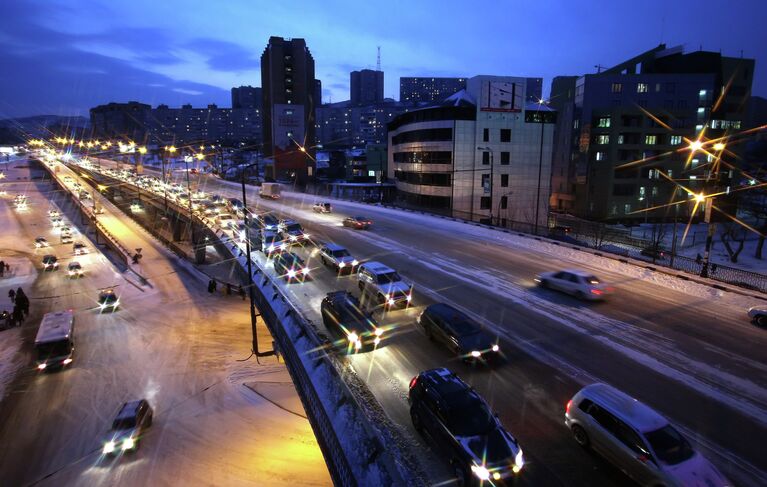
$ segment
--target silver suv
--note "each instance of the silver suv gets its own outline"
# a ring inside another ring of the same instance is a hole
[[[364,293],[372,294],[377,300],[378,304],[382,305],[386,308],[397,307],[407,307],[410,303],[412,299],[412,285],[403,281],[396,271],[381,263],[374,261],[370,261],[359,266],[358,275],[358,285],[360,290]]]
[[[694,485],[725,486],[728,482],[711,463],[692,447],[688,441],[661,415],[649,407],[628,395],[606,384],[596,383],[583,388],[566,404],[565,423],[571,430],[577,442],[585,448],[592,448],[641,485],[658,486],[679,486]]]

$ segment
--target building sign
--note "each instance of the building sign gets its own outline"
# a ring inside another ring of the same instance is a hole
[[[523,106],[523,98],[524,90],[520,84],[508,81],[488,81],[483,83],[481,91],[480,111],[507,112],[520,112]]]

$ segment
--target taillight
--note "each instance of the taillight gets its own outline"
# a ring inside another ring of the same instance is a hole
[[[416,376],[412,378],[410,382],[409,387],[411,390],[417,384],[418,378],[417,376]]]
[[[604,293],[601,290],[597,289],[591,289],[591,293],[595,295],[601,295]]]
[[[566,414],[569,414],[570,409],[572,404],[572,400],[569,400],[566,405]]]

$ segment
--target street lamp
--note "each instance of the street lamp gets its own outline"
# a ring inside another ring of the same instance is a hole
[[[494,159],[494,155],[492,149],[488,147],[477,147],[477,150],[480,150],[489,152],[490,158],[490,164],[489,187],[490,199],[489,212],[489,216],[490,224],[492,227],[493,223],[492,200],[493,194],[493,177]],[[473,182],[472,185],[473,188]]]
[[[704,204],[704,222],[707,226],[707,233],[702,266],[700,273],[701,277],[707,278],[709,273],[710,253],[716,226],[711,221],[711,215],[713,204],[713,196],[706,196],[705,192],[713,193],[708,186],[712,177],[718,178],[718,167],[712,166],[709,173],[716,173],[711,174],[707,177],[703,192],[695,195],[696,205]],[[689,143],[689,147],[692,156],[696,152],[702,149],[703,144],[699,138]],[[720,152],[724,150],[726,146],[724,143],[718,142],[714,145],[714,149]]]

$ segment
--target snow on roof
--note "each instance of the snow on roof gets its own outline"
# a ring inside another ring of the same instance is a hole
[[[464,89],[463,89],[450,96],[440,103],[441,106],[454,106],[458,107],[463,106],[469,106],[476,107],[476,102],[472,96]]]

